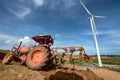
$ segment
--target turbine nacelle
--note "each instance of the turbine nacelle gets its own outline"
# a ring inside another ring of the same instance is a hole
[[[89,15],[91,16],[87,19],[89,20],[95,18],[106,18],[106,16],[99,16]]]

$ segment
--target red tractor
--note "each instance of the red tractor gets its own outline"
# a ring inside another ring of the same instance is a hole
[[[27,67],[34,70],[36,69],[40,69],[45,67],[45,66],[49,67],[47,66],[51,65],[52,62],[51,59],[52,54],[51,53],[50,47],[53,43],[54,42],[51,36],[49,35],[45,35],[41,36],[36,36],[32,37],[33,40],[39,43],[38,45],[35,45],[31,47],[29,46],[22,46],[21,47],[22,43],[21,41],[18,47],[14,46],[13,47],[9,53],[7,53],[2,62],[4,64],[11,64],[9,63],[13,60],[19,59],[22,63],[25,63]]]

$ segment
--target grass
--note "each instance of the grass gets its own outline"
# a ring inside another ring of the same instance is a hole
[[[120,56],[116,57],[117,56],[113,57],[109,57],[100,59],[102,60],[102,64],[115,65],[119,67],[107,67],[108,69],[113,71],[120,72]],[[98,63],[98,61],[99,60],[95,59],[94,58],[93,63]]]
[[[78,60],[75,60],[74,59],[74,64],[80,66],[83,65],[81,66],[86,66],[90,65],[90,64],[83,60],[82,61]],[[65,62],[68,64],[73,64],[73,63],[72,63],[68,60]]]
[[[106,58],[103,58],[101,59],[103,64],[107,64],[116,65],[120,65],[120,57],[110,57]],[[95,59],[94,58],[93,63],[98,63],[98,61],[99,60]]]
[[[1,50],[0,48],[0,52],[7,53],[11,50]]]
[[[100,60],[102,60],[102,64],[116,65],[120,65],[120,57],[109,57],[105,58],[101,57],[103,58]],[[75,65],[82,66],[87,66],[92,65],[88,63],[84,60],[80,61],[81,60],[75,60],[74,63]],[[98,63],[97,57],[95,60],[94,58],[92,63],[95,64],[93,63]],[[72,63],[68,60],[65,62],[68,64],[74,64]]]

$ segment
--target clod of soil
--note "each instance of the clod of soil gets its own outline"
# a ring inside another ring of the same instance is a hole
[[[77,70],[70,68],[65,68],[63,69],[55,70],[44,72],[41,73],[49,79],[47,80],[104,80],[104,79],[98,76],[89,69],[85,70]]]

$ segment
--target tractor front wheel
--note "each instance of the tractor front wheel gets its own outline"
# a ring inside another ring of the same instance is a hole
[[[50,50],[45,47],[34,47],[36,48],[32,48],[34,49],[30,51],[27,56],[26,60],[26,64],[28,68],[35,70],[36,69],[41,69],[44,65],[45,67],[47,60],[48,62],[49,51]]]
[[[13,60],[13,56],[11,52],[10,52],[6,54],[2,61],[2,64],[11,64],[9,63]]]

